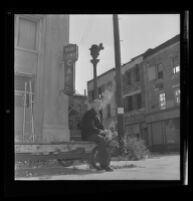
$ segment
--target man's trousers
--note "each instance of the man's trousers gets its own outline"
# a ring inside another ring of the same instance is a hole
[[[104,136],[98,135],[92,135],[88,137],[89,142],[90,141],[93,141],[97,143],[99,150],[99,160],[101,167],[108,167],[110,163],[111,158],[110,155],[110,151],[107,144],[107,141],[106,141]]]

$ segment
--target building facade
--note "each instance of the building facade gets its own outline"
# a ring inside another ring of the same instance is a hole
[[[159,46],[148,50],[142,54],[132,59],[121,67],[123,92],[124,110],[124,114],[125,136],[134,136],[143,139],[148,147],[153,150],[154,148],[173,147],[179,150],[180,136],[180,45],[179,34]],[[110,104],[111,110],[111,115],[107,115],[109,110],[106,103],[103,112],[103,124],[108,128],[113,121],[116,126],[116,98],[115,93],[116,89],[115,72],[114,68],[97,77],[98,92],[105,101],[105,91],[108,91],[108,83],[112,83]],[[89,100],[92,100],[94,96],[93,80],[90,80],[87,84],[88,88]]]
[[[121,66],[123,92],[122,90],[124,103],[125,117],[125,134],[128,135],[134,134],[134,132],[137,137],[141,133],[139,130],[139,120],[144,121],[144,109],[143,76],[143,68],[139,65],[143,59],[142,55],[134,58],[129,62]],[[102,112],[103,116],[103,123],[106,128],[115,127],[117,122],[116,114],[116,81],[115,74],[116,72],[114,68],[97,77],[97,84],[99,97],[102,98],[104,107]],[[94,89],[93,80],[88,81],[88,92],[89,100],[92,101],[94,97]],[[132,99],[132,103],[129,103],[130,99]]]
[[[15,77],[15,142],[45,142],[68,141],[70,138],[68,124],[68,96],[63,93],[64,85],[64,71],[65,65],[63,61],[63,47],[69,43],[69,15],[39,15],[33,14],[31,15],[19,14],[14,16],[15,24],[15,41],[14,65]]]
[[[114,68],[110,70],[97,77],[98,96],[103,100],[102,120],[104,125],[106,128],[115,127],[116,123],[116,109],[115,92],[116,88],[115,81],[115,70]],[[94,98],[94,84],[93,80],[91,80],[87,82],[88,96],[89,102],[93,102],[92,101]]]
[[[135,137],[143,139],[148,143],[147,134],[147,128],[145,122],[145,97],[144,74],[143,66],[141,64],[143,60],[143,55],[139,55],[131,60],[130,62],[126,64],[122,67],[123,85],[123,90],[124,110],[124,114],[125,132],[125,136],[132,137],[130,136]]]
[[[69,112],[68,110],[69,116],[69,122],[70,136],[70,140],[81,140],[81,121],[83,116],[88,109],[88,100],[87,96],[83,95],[74,94],[74,95],[69,97]]]
[[[177,35],[159,46],[146,52],[142,64],[144,68],[145,91],[146,107],[146,122],[148,126],[148,133],[149,143],[151,147],[163,147],[163,146],[179,148],[180,140],[180,37],[181,36]]]

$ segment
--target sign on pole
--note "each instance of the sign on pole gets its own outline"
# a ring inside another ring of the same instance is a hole
[[[64,77],[65,75],[64,84],[64,92],[69,95],[71,95],[73,94],[75,90],[74,88],[75,74],[74,70],[75,66],[75,62],[77,61],[78,57],[78,46],[75,44],[68,44],[68,45],[64,47],[63,55],[64,57]]]

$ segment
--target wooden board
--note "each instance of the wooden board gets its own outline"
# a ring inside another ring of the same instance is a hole
[[[15,144],[15,153],[21,153],[42,154],[57,153],[55,154],[62,152],[68,152],[79,149],[80,148],[84,148],[84,151],[87,152],[91,152],[96,145],[94,142],[80,141],[76,141],[78,142],[66,142],[54,144],[48,144],[42,143],[37,144],[33,143],[19,144],[20,143]]]
[[[55,152],[37,153],[16,153],[15,156],[15,161],[25,161],[32,160],[30,161],[43,160],[49,160],[53,159],[55,160],[57,159],[68,160],[85,159],[89,157],[90,155],[90,153],[86,153],[84,148],[79,148],[77,149],[72,151],[66,152]]]

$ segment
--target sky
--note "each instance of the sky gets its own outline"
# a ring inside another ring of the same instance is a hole
[[[101,59],[97,65],[97,76],[115,67],[114,48],[114,43],[113,28],[112,15],[85,15],[70,15],[70,43],[77,44],[78,46],[78,61],[76,62],[75,79],[75,86],[77,93],[84,94],[84,90],[87,89],[87,81],[93,79],[93,66],[90,60],[92,59],[91,57],[89,48],[94,44],[98,44],[103,43],[104,49],[105,50],[101,50],[98,59]],[[126,14],[122,15],[118,15],[119,19],[119,33],[120,37],[121,59],[121,64],[129,62],[132,58],[141,54],[150,48],[153,48],[159,45],[180,33],[180,15],[176,14]]]

